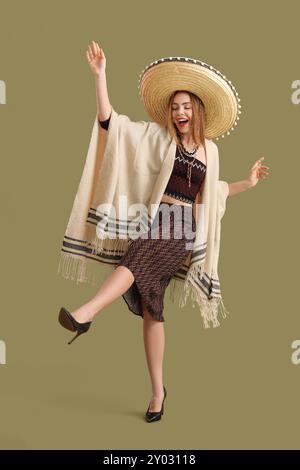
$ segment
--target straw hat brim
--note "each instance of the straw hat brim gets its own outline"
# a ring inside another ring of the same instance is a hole
[[[234,125],[237,125],[238,116],[241,106],[239,103],[240,100],[235,89],[222,73],[207,64],[193,59],[179,58],[165,58],[152,63],[145,68],[139,79],[139,93],[145,107],[152,120],[166,127],[167,108],[170,95],[177,90],[186,90],[191,92],[200,97],[204,104],[205,110],[205,137],[210,139],[222,136],[227,132],[229,135],[229,129],[234,130]]]

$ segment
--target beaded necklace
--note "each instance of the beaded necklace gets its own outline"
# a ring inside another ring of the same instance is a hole
[[[195,161],[195,157],[193,157],[193,161],[189,161],[184,158],[184,156],[192,157],[197,151],[199,146],[198,145],[194,148],[192,152],[188,152],[185,148],[182,142],[181,143],[178,147],[179,151],[179,152],[183,160],[187,163],[188,167],[187,172],[187,176],[186,176],[189,182],[189,187],[191,187],[191,178],[192,168]]]

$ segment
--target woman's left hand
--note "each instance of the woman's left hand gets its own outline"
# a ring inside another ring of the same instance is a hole
[[[250,187],[254,187],[257,183],[259,179],[265,179],[267,174],[270,174],[265,170],[270,168],[266,165],[262,165],[262,161],[265,157],[262,157],[256,161],[250,170],[247,180],[249,183]]]

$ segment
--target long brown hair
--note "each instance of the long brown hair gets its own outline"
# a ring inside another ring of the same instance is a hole
[[[203,146],[206,154],[205,135],[205,108],[203,103],[201,99],[193,93],[186,90],[175,90],[170,97],[168,102],[167,115],[167,127],[171,136],[175,140],[177,145],[181,144],[180,143],[180,134],[178,129],[173,121],[172,114],[172,104],[176,94],[181,91],[187,93],[190,97],[192,108],[191,131],[194,142],[199,146]]]

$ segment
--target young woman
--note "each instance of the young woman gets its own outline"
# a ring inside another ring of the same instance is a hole
[[[235,95],[224,86],[221,90],[222,77],[204,67],[204,63],[198,64],[204,70],[206,81],[202,84],[200,74],[195,86],[191,75],[187,81],[183,79],[185,71],[189,73],[188,65],[184,62],[179,63],[182,69],[172,69],[173,86],[169,73],[164,74],[166,65],[161,59],[156,77],[148,80],[157,87],[150,98],[144,90],[143,99],[148,111],[153,120],[164,126],[176,143],[176,152],[172,172],[160,200],[160,205],[151,227],[156,229],[157,238],[138,238],[132,242],[113,273],[107,278],[93,298],[85,304],[71,312],[62,307],[59,314],[59,322],[66,328],[77,333],[71,342],[77,337],[88,330],[95,316],[118,297],[123,296],[130,310],[143,318],[143,327],[145,351],[152,387],[152,395],[146,414],[147,422],[160,420],[163,412],[166,389],[163,383],[163,362],[165,342],[163,309],[165,289],[193,250],[188,241],[195,242],[196,222],[192,208],[198,194],[202,194],[205,183],[208,161],[207,146],[209,142],[206,136],[222,135],[232,124],[237,114],[237,103],[232,104]],[[106,78],[106,59],[103,49],[93,40],[86,52],[87,61],[95,78],[97,111],[97,119],[102,129],[108,129],[113,110],[108,96]],[[266,178],[268,166],[262,164],[263,156],[254,163],[246,179],[228,185],[228,195],[233,195],[255,186],[260,179]],[[180,217],[171,216],[168,237],[163,237],[164,214],[160,219],[161,207],[175,207],[180,209]],[[178,228],[182,228],[182,221],[187,229],[179,239],[175,235]],[[210,83],[215,89],[208,99]],[[159,96],[166,88],[167,84],[169,88],[164,96]],[[177,82],[173,76],[178,71]],[[192,233],[192,237],[186,237],[187,232]],[[153,70],[158,63],[151,63]],[[211,97],[215,96],[215,103]]]

